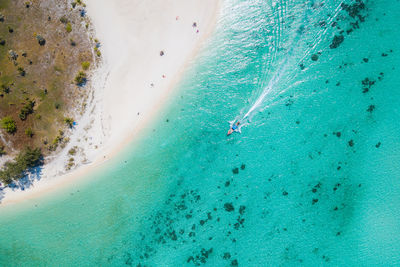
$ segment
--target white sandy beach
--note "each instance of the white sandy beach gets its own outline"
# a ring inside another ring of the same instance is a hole
[[[213,31],[218,16],[220,0],[155,0],[151,1],[137,0],[86,0],[88,14],[92,21],[96,35],[100,42],[103,59],[102,65],[92,74],[91,83],[95,93],[90,100],[87,111],[78,122],[78,126],[72,131],[71,141],[65,149],[43,168],[40,180],[24,191],[5,189],[5,196],[1,201],[1,206],[28,200],[77,182],[86,174],[107,160],[133,139],[138,130],[156,114],[168,94],[180,79],[186,66],[191,62],[198,51]],[[74,146],[80,147],[82,152],[81,161],[88,162],[67,174],[64,170],[65,163],[68,158],[67,151]],[[161,51],[165,52],[163,56],[159,56]],[[197,26],[193,27],[194,21]]]

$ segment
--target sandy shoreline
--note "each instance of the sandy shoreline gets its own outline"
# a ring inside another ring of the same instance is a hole
[[[192,60],[215,27],[220,4],[220,0],[156,0],[152,1],[128,0],[111,1],[105,0],[87,0],[87,11],[94,25],[96,35],[101,43],[101,49],[103,56],[103,64],[92,76],[95,94],[92,98],[87,113],[78,124],[72,135],[70,144],[51,162],[43,168],[41,178],[25,191],[6,189],[5,196],[1,201],[0,207],[33,199],[75,183],[117,153],[130,142],[141,128],[154,117],[168,94],[181,78],[185,68]],[[76,145],[84,149],[84,161],[91,162],[63,175],[64,163],[68,156],[66,151]],[[164,55],[159,55],[162,50]]]

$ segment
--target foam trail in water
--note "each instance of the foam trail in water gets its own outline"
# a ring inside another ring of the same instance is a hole
[[[282,68],[279,69],[271,79],[266,87],[258,98],[248,111],[242,118],[241,120],[243,121],[247,118],[251,119],[249,117],[251,113],[259,108],[260,108],[266,97],[271,92],[274,87],[274,85],[278,83],[281,77],[283,76],[287,69],[288,65],[289,64],[285,63]]]
[[[260,110],[264,108],[263,104],[268,96],[272,93],[275,87],[286,73],[290,65],[297,67],[318,45],[324,38],[323,38],[329,28],[325,28],[313,36],[314,43],[307,49],[306,49],[300,58],[301,59],[297,59],[292,56],[297,49],[296,44],[301,34],[299,30],[294,39],[293,37],[290,47],[292,47],[287,54],[288,55],[277,70],[266,86],[263,90],[261,94],[256,100],[246,113],[242,116],[236,116],[234,120],[230,122],[231,127],[236,120],[241,122],[239,129],[244,126],[249,124],[249,123],[252,118],[253,113]],[[334,11],[334,15],[328,19],[328,26],[334,20],[339,13],[341,4],[344,1],[340,1],[340,2],[336,7]],[[275,97],[280,95],[288,89],[284,89],[275,96]],[[287,77],[289,81],[294,77]]]

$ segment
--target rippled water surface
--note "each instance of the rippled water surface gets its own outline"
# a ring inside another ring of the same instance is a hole
[[[400,265],[400,123],[400,77],[399,73],[400,51],[400,1],[316,1],[250,1],[226,0],[216,32],[210,42],[193,65],[156,121],[141,133],[141,137],[120,155],[95,173],[92,178],[61,193],[31,202],[13,210],[3,210],[0,216],[0,265],[25,266],[242,266]],[[231,119],[242,118],[242,134],[226,135]]]

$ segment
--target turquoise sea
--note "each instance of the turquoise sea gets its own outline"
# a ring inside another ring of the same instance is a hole
[[[323,266],[400,266],[400,73],[400,0],[363,1],[283,0],[225,0],[215,32],[155,120],[140,135],[134,142],[116,157],[76,185],[32,201],[0,210],[0,266]],[[241,134],[226,135],[230,121],[236,118],[242,120]]]

